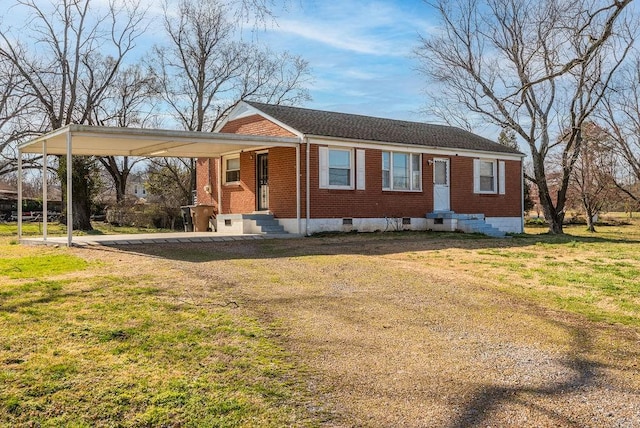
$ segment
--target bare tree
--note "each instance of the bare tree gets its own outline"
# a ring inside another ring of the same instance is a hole
[[[583,137],[581,150],[572,172],[568,193],[569,200],[574,195],[585,214],[588,230],[595,233],[595,221],[598,215],[608,204],[612,204],[619,192],[614,183],[617,167],[617,156],[613,150],[609,133],[594,123],[590,122],[584,124],[582,133]]]
[[[180,206],[188,204],[191,197],[191,166],[188,159],[174,158],[151,158],[146,172],[147,178],[147,190],[150,196],[150,201],[157,203],[160,208],[169,219],[172,230],[175,224],[175,220],[181,216]]]
[[[134,0],[110,1],[107,9],[93,8],[93,0],[68,0],[45,2],[33,0],[16,0],[14,7],[30,15],[22,27],[0,26],[0,59],[10,63],[24,82],[18,94],[24,102],[32,103],[32,112],[29,122],[24,124],[28,133],[42,133],[73,123],[91,123],[92,115],[111,84],[126,55],[135,48],[135,41],[143,29],[143,12]],[[73,191],[74,229],[90,229],[91,179],[95,161],[90,158],[74,156],[72,161],[73,175]],[[61,157],[59,171],[61,177],[66,171],[65,159]]]
[[[12,172],[16,170],[15,157],[16,159],[15,143],[20,140],[31,135],[28,130],[23,128],[21,124],[29,115],[32,104],[29,100],[22,100],[21,93],[25,82],[20,74],[14,64],[9,61],[5,58],[0,57],[0,176]],[[38,157],[32,157],[30,160],[36,159]],[[25,164],[29,166],[31,162]]]
[[[240,10],[256,0],[242,0],[226,2],[215,0],[180,0],[176,9],[169,10],[165,5],[164,26],[170,41],[168,46],[156,47],[152,68],[156,70],[163,97],[180,126],[185,130],[212,132],[220,122],[239,101],[249,98],[266,102],[289,104],[296,104],[310,98],[305,86],[309,77],[308,63],[299,57],[285,53],[274,53],[255,44],[238,41],[238,16],[230,15],[231,7],[240,5]],[[191,188],[195,188],[195,165],[191,160]],[[267,1],[258,0],[264,13]]]
[[[638,82],[640,82],[640,54],[636,53],[634,58],[614,82],[614,90],[607,94],[602,110],[601,116],[609,126],[611,136],[615,143],[615,149],[624,162],[623,173],[615,175],[615,185],[640,207],[640,88]]]
[[[140,127],[155,126],[157,121],[154,109],[154,100],[159,96],[155,78],[144,70],[140,64],[135,64],[118,70],[111,84],[105,92],[102,100],[97,104],[92,116],[92,122],[102,126],[131,127]],[[136,164],[141,162],[146,158],[133,158],[125,156],[109,156],[97,158],[113,180],[117,203],[123,202],[125,198],[128,178]]]
[[[443,104],[459,106],[458,115],[469,117],[469,113],[515,132],[526,144],[530,152],[534,176],[530,177],[537,185],[540,201],[551,233],[562,233],[567,191],[572,171],[580,153],[583,139],[583,126],[607,92],[611,78],[629,51],[632,41],[622,15],[631,0],[579,0],[568,2],[557,0],[436,0],[434,6],[439,13],[442,27],[440,32],[429,38],[423,37],[417,53],[422,62],[422,71],[431,81],[439,83],[439,95],[430,97],[434,106]],[[561,175],[558,187],[553,190],[547,181],[545,161],[553,151],[560,151]],[[456,109],[449,107],[446,112],[451,115]]]
[[[241,100],[249,98],[267,102],[295,104],[310,98],[304,86],[308,80],[309,72],[307,62],[296,56],[286,53],[275,53],[253,44],[237,41],[237,25],[228,16],[228,6],[217,0],[181,0],[176,10],[165,10],[164,25],[170,40],[169,46],[161,47],[156,46],[153,67],[156,71],[165,101],[173,112],[176,119],[184,129],[194,131],[212,131],[229,110]]]

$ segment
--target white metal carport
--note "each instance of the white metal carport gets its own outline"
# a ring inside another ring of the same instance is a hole
[[[71,165],[71,155],[162,157],[211,158],[246,150],[254,150],[272,147],[296,147],[296,184],[297,216],[299,228],[301,215],[300,166],[300,139],[293,137],[277,137],[186,131],[127,128],[103,127],[71,124],[19,145],[18,164],[18,240],[22,240],[22,182],[23,178],[22,161],[22,153],[34,153],[43,154],[43,241],[47,241],[47,188],[46,184],[47,172],[46,168],[48,155],[57,155],[66,156],[67,164]],[[72,168],[67,168],[67,192],[66,197],[67,209],[67,245],[71,246],[73,242],[72,175]]]

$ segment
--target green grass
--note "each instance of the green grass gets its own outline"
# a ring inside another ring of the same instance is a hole
[[[511,246],[473,251],[467,262],[477,267],[483,276],[495,278],[497,287],[502,291],[532,300],[546,306],[586,316],[588,320],[640,327],[640,228],[636,225],[628,226],[600,227],[597,234],[586,232],[582,226],[565,227],[566,236],[555,236],[543,234],[522,235],[514,238]]]
[[[83,261],[64,248],[54,249],[10,246],[0,244],[0,251],[6,258],[0,259],[0,420],[0,426],[92,426],[211,426],[220,427],[312,425],[294,403],[297,399],[296,367],[289,361],[289,357],[271,338],[270,330],[257,322],[230,309],[188,300],[171,286],[178,281],[165,273],[116,273],[121,267]]]
[[[52,275],[60,274],[84,269],[87,265],[86,261],[80,258],[65,254],[46,254],[44,255],[35,255],[28,257],[20,257],[0,259],[0,276],[6,276],[13,279],[18,278],[43,278]]]

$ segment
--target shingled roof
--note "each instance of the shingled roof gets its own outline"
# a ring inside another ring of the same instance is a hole
[[[278,121],[306,135],[403,144],[424,146],[451,149],[458,149],[513,154],[521,154],[520,152],[459,128],[448,126],[388,119],[359,115],[325,111],[253,102],[245,102],[251,106]]]

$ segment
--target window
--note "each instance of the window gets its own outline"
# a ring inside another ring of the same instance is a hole
[[[482,194],[505,194],[505,162],[491,159],[474,159],[474,192]]]
[[[351,187],[351,151],[345,150],[329,149],[329,186],[342,186]]]
[[[481,159],[480,164],[479,178],[480,182],[480,192],[486,192],[495,193],[495,182],[494,161],[482,161]]]
[[[354,161],[353,150],[349,149],[323,147],[319,147],[319,156],[320,188],[344,189],[349,190],[354,188]]]
[[[239,156],[225,158],[224,166],[225,172],[224,171],[225,177],[225,183],[232,183],[240,181],[240,160]]]
[[[413,154],[397,152],[382,152],[382,186],[384,190],[399,190],[420,191],[422,178],[421,173],[421,169],[422,159],[420,154]]]

